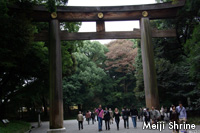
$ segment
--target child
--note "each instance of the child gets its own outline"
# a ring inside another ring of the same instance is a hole
[[[79,129],[80,131],[80,128],[83,129],[83,119],[84,121],[83,116],[80,110],[79,113],[77,117]]]

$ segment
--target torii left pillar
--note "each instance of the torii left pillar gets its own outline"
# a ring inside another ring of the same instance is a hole
[[[154,57],[153,49],[152,36],[152,31],[150,26],[150,22],[149,18],[141,18],[141,42],[142,58],[143,70],[144,82],[145,92],[146,106],[147,108],[151,108],[153,106],[159,108],[159,100],[157,84],[156,72],[155,68]]]
[[[58,20],[57,19],[54,19],[50,20],[49,42],[49,46],[50,64],[50,129],[46,132],[51,133],[57,133],[66,132],[66,130],[63,126],[63,100],[62,81],[62,69],[61,50],[60,31],[60,24]]]

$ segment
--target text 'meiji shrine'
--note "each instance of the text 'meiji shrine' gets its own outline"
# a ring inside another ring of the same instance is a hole
[[[57,7],[57,12],[51,13],[44,6],[38,5],[39,6],[34,6],[31,12],[26,15],[31,17],[33,21],[38,22],[49,22],[49,31],[39,33],[35,35],[35,41],[49,41],[50,67],[50,128],[47,132],[63,132],[66,130],[63,126],[63,102],[62,79],[61,41],[76,40],[108,39],[141,39],[142,60],[143,66],[143,70],[145,91],[146,107],[151,108],[152,106],[159,107],[159,100],[157,84],[153,50],[152,37],[176,37],[176,31],[172,29],[163,30],[151,29],[150,24],[150,20],[157,19],[169,19],[177,17],[179,9],[184,6],[186,0],[177,0],[172,2],[155,4],[145,5],[122,6],[100,7],[79,7],[61,6]],[[76,33],[69,33],[66,31],[60,31],[60,22],[82,22],[85,21],[96,21],[96,32]],[[132,31],[125,32],[105,32],[105,21],[121,21],[123,20],[139,20],[141,29],[137,29]],[[20,8],[16,7],[10,7],[10,10],[16,12],[20,11]]]

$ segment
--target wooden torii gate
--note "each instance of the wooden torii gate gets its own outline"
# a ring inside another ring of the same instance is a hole
[[[146,105],[148,108],[155,107],[159,107],[159,101],[154,58],[152,41],[152,37],[176,37],[176,32],[174,29],[164,30],[159,30],[151,29],[150,24],[150,19],[160,19],[175,18],[179,9],[184,6],[185,0],[177,0],[174,2],[145,5],[126,6],[104,7],[69,7],[71,6],[63,7],[57,7],[57,12],[52,14],[43,6],[33,6],[33,12],[29,12],[27,15],[31,17],[33,21],[42,22],[49,22],[50,27],[49,32],[45,32],[39,33],[35,35],[35,41],[49,41],[50,45],[49,47],[50,61],[50,128],[48,132],[63,132],[66,130],[63,126],[63,103],[62,80],[62,74],[61,51],[61,41],[76,40],[106,39],[141,39],[142,58],[145,92]],[[60,31],[60,22],[75,22],[77,21],[96,21],[96,28],[97,32],[79,33],[69,33],[66,31]],[[120,20],[140,20],[140,24],[141,29],[128,32],[105,32],[105,21],[118,21]],[[16,12],[20,10],[18,7],[14,7],[10,8]]]

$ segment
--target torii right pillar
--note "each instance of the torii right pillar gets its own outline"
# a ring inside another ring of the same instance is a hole
[[[145,93],[146,107],[150,109],[151,109],[152,106],[159,108],[159,100],[157,84],[156,72],[155,68],[154,57],[152,39],[152,31],[150,26],[150,22],[149,18],[144,17],[146,18],[141,18],[141,45],[142,55],[143,71],[144,81]]]

